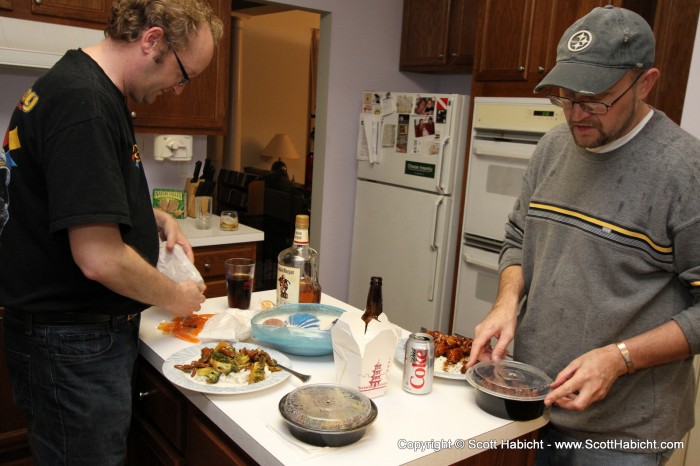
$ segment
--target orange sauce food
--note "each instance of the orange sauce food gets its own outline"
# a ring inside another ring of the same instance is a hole
[[[176,337],[192,343],[199,343],[197,336],[201,331],[207,320],[215,314],[193,314],[193,315],[182,317],[181,316],[175,317],[169,321],[162,321],[156,328],[164,333],[172,334]]]

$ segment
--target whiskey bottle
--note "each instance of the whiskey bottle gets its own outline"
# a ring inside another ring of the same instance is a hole
[[[277,289],[277,305],[297,303],[319,303],[321,296],[321,287],[318,281],[318,252],[309,246],[309,215],[296,215],[295,232],[292,246],[279,253],[276,289]]]

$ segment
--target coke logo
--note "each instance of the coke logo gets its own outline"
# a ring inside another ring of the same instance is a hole
[[[419,349],[413,351],[411,359],[412,374],[409,380],[410,385],[414,388],[419,389],[423,387],[425,383],[426,367],[426,363],[428,356],[427,351]]]

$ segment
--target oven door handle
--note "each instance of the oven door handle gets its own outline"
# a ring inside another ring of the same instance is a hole
[[[475,140],[473,144],[473,154],[479,156],[488,156],[506,158],[520,160],[529,160],[531,157],[535,147],[534,145],[526,144],[516,144],[503,142],[487,141],[477,141]]]
[[[475,265],[491,271],[498,272],[499,270],[498,264],[491,261],[486,261],[476,257],[469,253],[465,251],[462,255],[463,260],[467,263]]]

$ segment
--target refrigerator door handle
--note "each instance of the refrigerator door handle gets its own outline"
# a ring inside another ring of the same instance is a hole
[[[444,150],[446,145],[449,141],[449,136],[446,136],[440,143],[437,171],[435,179],[436,181],[436,190],[438,194],[445,195],[445,189],[443,185],[442,175],[442,171],[444,159]]]
[[[438,237],[438,214],[444,199],[441,195],[435,202],[432,215],[431,225],[433,226],[433,230],[430,247],[433,255],[433,261],[431,273],[428,283],[429,286],[428,291],[428,301],[433,301],[434,297],[434,293],[437,276],[439,251]]]

